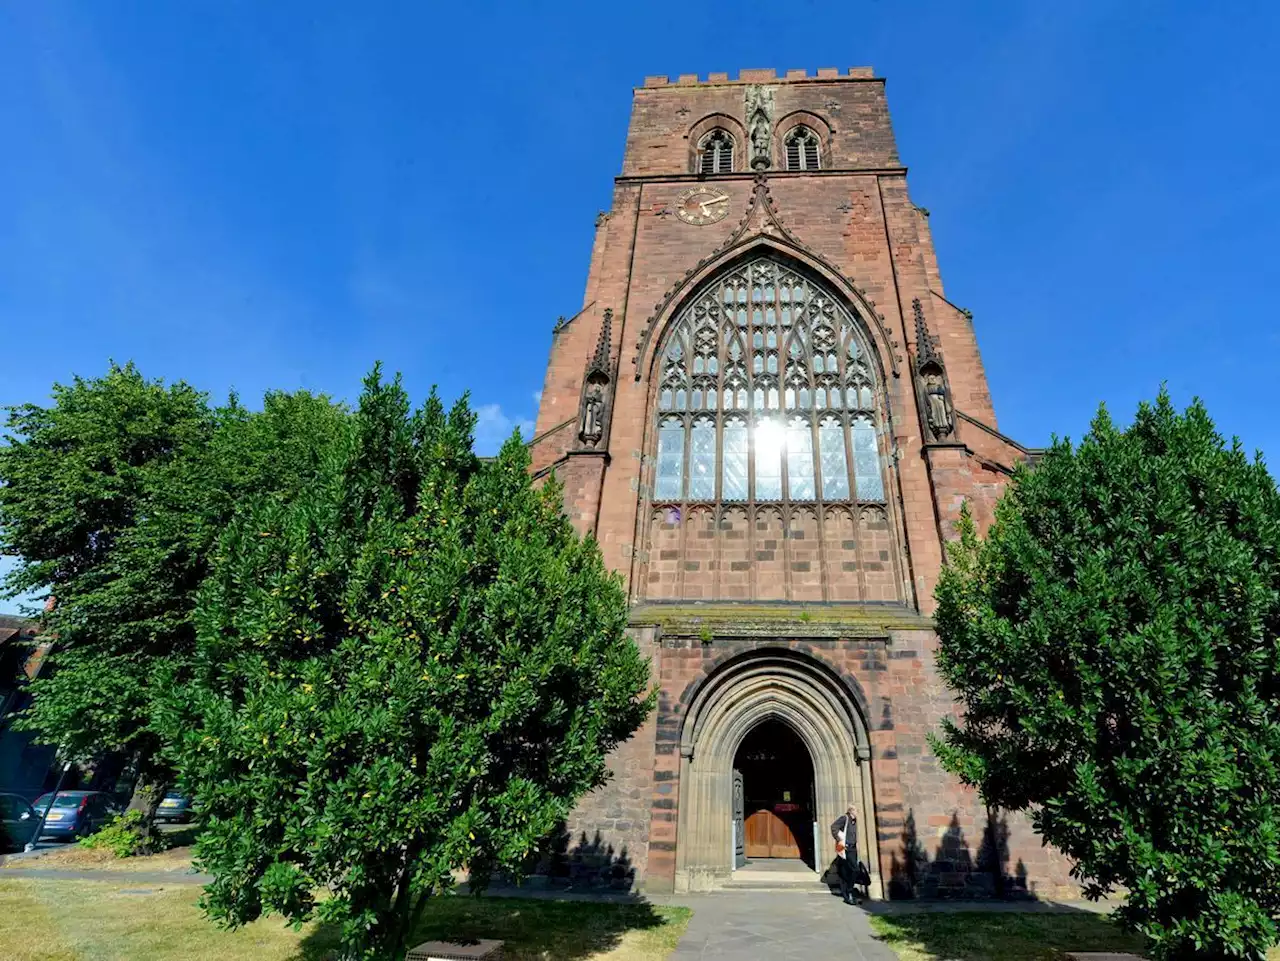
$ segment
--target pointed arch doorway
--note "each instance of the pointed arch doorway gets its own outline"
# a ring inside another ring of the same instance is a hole
[[[816,868],[814,853],[815,793],[813,764],[808,749],[800,737],[783,721],[771,717],[761,722],[747,734],[737,751],[734,763],[735,779],[742,779],[741,855],[735,867],[741,867],[746,861],[767,860],[801,861],[811,870]]]
[[[774,821],[758,817],[753,847],[761,851],[767,840],[770,859],[790,845],[802,855],[807,850],[815,876],[835,859],[834,844],[826,828],[851,804],[858,814],[858,851],[871,873],[871,896],[883,897],[865,701],[855,682],[834,672],[816,657],[787,648],[757,648],[730,659],[684,695],[688,706],[680,724],[680,762],[674,886],[677,891],[715,890],[747,862],[747,817],[768,808],[783,824],[774,835]],[[809,810],[777,810],[776,804],[803,806],[805,775],[810,776]],[[748,787],[753,763],[759,787]],[[779,800],[790,789],[793,801]],[[749,808],[747,793],[758,805]]]

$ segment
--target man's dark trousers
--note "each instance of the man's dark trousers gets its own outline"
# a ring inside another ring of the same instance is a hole
[[[849,902],[853,900],[855,887],[854,882],[854,865],[848,856],[837,858],[842,900]]]

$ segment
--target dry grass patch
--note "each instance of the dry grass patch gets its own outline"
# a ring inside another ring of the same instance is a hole
[[[221,931],[205,919],[195,905],[199,888],[140,884],[134,889],[115,883],[14,877],[0,880],[0,957],[10,961],[189,961],[327,961],[337,943],[335,931],[313,924],[293,932],[277,918],[261,921],[234,932]],[[662,961],[673,950],[692,913],[686,908],[654,908],[644,905],[454,897],[443,898],[427,910],[416,940],[465,936],[497,937],[507,941],[507,961]]]
[[[185,872],[191,869],[191,848],[178,848],[153,855],[118,858],[110,850],[86,848],[78,844],[68,844],[65,848],[56,850],[39,858],[10,860],[3,866],[25,870],[100,870],[146,872]]]
[[[191,869],[192,847],[198,829],[191,824],[165,830],[161,835],[171,847],[153,855],[118,858],[108,849],[90,848],[78,843],[69,843],[50,849],[40,857],[11,859],[1,866],[24,870],[101,870],[143,872],[185,872]]]

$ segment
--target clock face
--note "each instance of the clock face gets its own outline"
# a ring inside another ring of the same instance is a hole
[[[676,215],[684,222],[695,225],[703,225],[718,222],[727,215],[729,206],[729,196],[721,189],[703,184],[685,190],[678,197],[676,203]]]

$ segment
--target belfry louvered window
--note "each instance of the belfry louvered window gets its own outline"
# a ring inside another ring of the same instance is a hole
[[[707,174],[729,173],[733,171],[734,140],[724,129],[717,128],[705,136],[699,144],[699,173]]]
[[[839,502],[882,503],[885,493],[875,382],[867,349],[852,313],[831,293],[779,260],[763,256],[734,268],[709,284],[677,318],[662,345],[657,402],[657,433],[653,501],[675,505],[703,502]]]
[[[809,128],[804,126],[797,126],[785,137],[786,163],[788,170],[814,170],[819,168],[820,149],[818,136]]]

